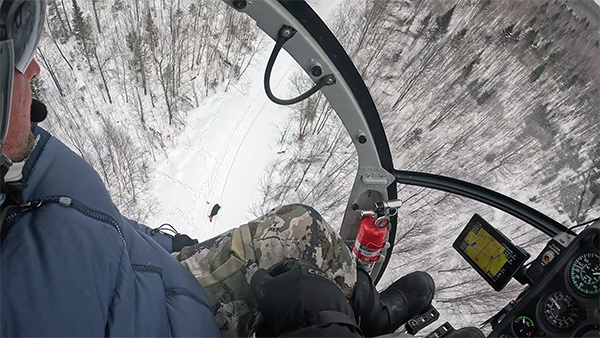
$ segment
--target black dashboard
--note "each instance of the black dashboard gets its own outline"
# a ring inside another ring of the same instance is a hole
[[[558,235],[551,240],[527,269],[525,274],[530,284],[517,299],[511,302],[500,315],[496,322],[492,322],[493,332],[488,336],[501,338],[518,337],[600,337],[599,295],[600,291],[600,221],[575,236],[564,233]]]

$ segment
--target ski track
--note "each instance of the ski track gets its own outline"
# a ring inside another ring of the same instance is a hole
[[[211,129],[221,112],[224,104],[228,95],[221,95],[219,98],[221,102],[220,103],[217,109],[215,110],[208,123],[203,129],[198,136],[197,141],[197,146],[200,147],[202,146],[202,142],[205,136]],[[200,121],[202,120],[198,119],[196,120]]]
[[[260,109],[258,113],[254,115],[252,122],[248,128],[247,127],[242,138],[237,147],[232,164],[232,165],[230,165],[223,185],[223,189],[221,191],[220,197],[223,198],[223,196],[225,189],[227,185],[228,179],[232,169],[233,168],[233,164],[237,158],[238,155],[242,145],[244,144],[244,140],[245,140],[250,130],[251,130],[259,116],[266,104],[266,100],[261,100],[263,101]]]
[[[246,122],[252,114],[254,105],[258,100],[258,97],[253,100],[251,100],[250,107],[245,109],[241,119],[237,120],[233,134],[226,147],[225,148],[225,153],[222,161],[219,161],[217,166],[215,166],[211,172],[209,181],[207,185],[205,185],[207,193],[211,200],[216,199],[221,202],[222,198],[222,193],[225,188],[226,184],[225,178],[223,176],[224,172],[230,171],[232,166],[235,161],[235,157],[239,148],[241,147],[243,139],[238,136],[245,128],[244,132],[246,135],[250,128],[250,125]],[[206,220],[203,216],[201,219],[201,228],[204,229],[206,225]],[[214,222],[211,229],[214,234],[216,222],[215,222]],[[218,197],[213,193],[217,190],[221,192]],[[223,185],[220,190],[217,185]]]
[[[197,192],[195,192],[193,188],[177,179],[163,172],[158,171],[158,176],[163,179],[169,181],[173,183],[177,186],[188,191],[193,195],[195,201],[199,197]],[[190,219],[189,215],[185,211],[185,210],[178,207],[168,213],[166,218],[167,222],[175,216],[179,216],[183,218],[187,225],[189,225],[192,229],[197,230],[193,223],[193,219]]]
[[[238,119],[231,137],[225,149],[225,153],[218,165],[213,168],[209,177],[209,181],[203,187],[207,194],[209,200],[215,200],[222,203],[224,196],[224,192],[227,186],[229,176],[237,159],[240,150],[249,132],[269,101],[262,89],[262,81],[256,81],[256,74],[254,84],[247,94],[238,90],[241,95],[245,97],[248,102],[241,118]],[[278,72],[277,81],[273,89],[280,88],[282,83],[288,78],[295,62],[290,56],[285,61],[280,63],[278,69],[286,69],[282,72]],[[207,210],[206,206],[203,213],[201,214],[194,210],[195,219],[194,224],[200,224],[201,239],[207,224],[207,217],[203,217]],[[210,225],[211,229],[211,233],[216,234],[216,229],[220,226],[217,216]],[[264,76],[264,70],[259,68],[255,70]],[[225,102],[223,101],[218,109],[221,110]],[[216,190],[220,192],[215,195]],[[238,226],[242,224],[235,224],[234,226]],[[261,86],[259,88],[253,87],[255,86]]]
[[[274,41],[271,42],[257,58],[251,74],[249,71],[244,83],[232,84],[229,92],[221,92],[207,99],[190,118],[178,145],[171,151],[163,168],[157,170],[157,180],[161,181],[160,190],[178,192],[159,216],[160,222],[180,222],[185,224],[176,223],[178,227],[185,225],[181,230],[199,239],[203,240],[241,224],[225,224],[216,216],[209,225],[208,214],[212,205],[219,202],[226,212],[238,212],[248,208],[247,201],[242,198],[243,202],[239,203],[237,196],[224,196],[234,167],[243,168],[249,163],[237,163],[241,150],[262,113],[278,114],[268,120],[280,119],[280,106],[271,103],[264,92],[263,83],[264,72]],[[279,56],[271,76],[271,87],[274,92],[285,92],[290,74],[297,69],[295,60],[285,52]],[[256,190],[256,178],[250,177],[247,185],[236,188],[242,195],[245,191]],[[336,0],[332,3],[321,3],[319,12],[331,12],[342,0]],[[266,127],[257,126],[258,130],[265,133],[269,132]],[[265,151],[264,147],[256,151]],[[222,227],[222,231],[216,231]]]
[[[167,220],[177,217],[181,217],[188,227],[192,228],[195,233],[201,233],[202,226],[199,229],[194,217],[198,202],[203,196],[207,195],[206,189],[196,189],[167,173],[159,170],[157,175],[161,178],[172,183],[176,186],[188,191],[192,197],[191,206],[187,208],[176,207],[165,216]],[[213,110],[209,117],[208,123],[203,126],[194,143],[191,137],[185,131],[183,136],[187,141],[187,145],[183,145],[182,149],[192,153],[199,157],[203,163],[208,163],[208,158],[215,159],[218,163],[218,159],[204,149],[202,141],[204,137],[215,123],[222,110],[223,105],[226,100],[228,95],[221,95],[217,98],[222,101],[217,108]],[[187,128],[195,131],[194,124],[188,124]],[[196,121],[201,123],[202,119],[195,118]],[[176,174],[180,174],[178,171]]]

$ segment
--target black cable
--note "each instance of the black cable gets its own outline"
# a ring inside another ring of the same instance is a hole
[[[572,229],[578,228],[583,226],[588,225],[597,221],[600,221],[600,217],[593,219],[589,221],[587,221],[583,223],[575,225],[569,228],[569,230],[574,230]]]
[[[269,99],[275,103],[282,105],[291,105],[302,101],[309,97],[325,86],[335,84],[335,77],[331,74],[321,77],[317,83],[309,90],[305,93],[295,98],[285,100],[275,97],[270,88],[270,79],[272,70],[277,57],[285,42],[287,42],[290,38],[294,36],[297,31],[291,27],[284,25],[279,31],[277,41],[269,59],[265,73],[264,82],[265,91]]]
[[[171,224],[165,223],[163,224],[157,228],[151,230],[151,235],[156,235],[156,233],[159,233],[172,237],[179,234],[179,233]],[[173,235],[172,235],[166,232],[173,232]]]

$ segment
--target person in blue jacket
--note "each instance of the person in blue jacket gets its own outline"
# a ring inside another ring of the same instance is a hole
[[[46,4],[44,0],[0,0],[0,131],[2,182],[0,198],[2,202],[0,257],[0,336],[57,337],[71,336],[166,337],[213,337],[221,336],[204,290],[187,269],[169,254],[174,250],[172,239],[125,218],[116,209],[99,175],[81,158],[40,127],[32,129],[31,119],[38,120],[41,114],[35,109],[31,115],[31,91],[29,81],[39,74],[40,69],[33,57],[43,26]]]
[[[198,272],[211,267],[200,264],[204,253],[216,250],[229,238],[225,234],[202,244],[180,235],[172,238],[122,216],[113,203],[101,179],[91,166],[58,140],[36,125],[45,118],[45,106],[33,99],[29,82],[39,74],[40,68],[33,58],[44,24],[46,0],[0,0],[0,337],[26,336],[31,337],[99,336],[114,337],[216,337],[231,331],[224,325],[218,326],[214,315],[229,317],[227,295],[232,293],[226,286],[236,284],[231,280],[215,284],[223,271],[217,270],[194,276]],[[414,273],[398,280],[379,296],[366,272],[349,269],[354,281],[345,292],[316,265],[302,259],[287,259],[280,253],[275,253],[273,265],[268,269],[253,269],[254,277],[243,263],[239,268],[243,288],[252,290],[255,306],[263,313],[264,323],[241,332],[248,333],[255,328],[258,336],[371,336],[394,331],[398,326],[429,305],[433,296],[433,280],[425,273]],[[251,223],[232,232],[244,242],[247,236],[241,230],[256,231],[258,223]],[[211,285],[209,298],[201,285]],[[239,257],[231,257],[234,266],[240,265]],[[243,246],[230,248],[235,255]],[[315,211],[313,222],[319,217]],[[269,256],[263,255],[263,264]]]

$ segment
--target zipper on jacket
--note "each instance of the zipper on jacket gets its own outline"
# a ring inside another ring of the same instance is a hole
[[[4,224],[7,219],[7,215],[8,215],[14,212],[14,210],[18,210],[18,207],[15,205],[10,205],[3,208],[2,209],[0,215],[0,246],[1,246],[5,236],[5,233],[6,229],[3,229]]]
[[[165,292],[166,295],[169,296],[181,295],[189,297],[193,299],[210,308],[210,306],[207,302],[191,291],[187,289],[177,287],[179,288],[174,288],[166,289]]]
[[[150,272],[157,273],[162,279],[162,269],[158,267],[150,265],[146,265],[132,264],[132,268],[134,271],[145,272]]]
[[[45,197],[20,204],[17,209],[16,209],[6,216],[5,221],[11,220],[19,215],[39,208],[46,203],[57,203],[65,207],[69,207],[89,217],[110,225],[113,226],[119,235],[123,244],[127,247],[127,244],[125,240],[119,224],[113,217],[99,212],[94,211],[72,199],[73,198],[54,196],[52,197]]]

